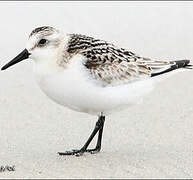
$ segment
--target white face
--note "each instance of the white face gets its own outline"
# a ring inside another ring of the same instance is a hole
[[[16,64],[24,60],[29,58],[35,60],[35,62],[39,63],[43,63],[44,62],[49,64],[51,62],[48,60],[56,60],[57,62],[58,54],[62,54],[59,52],[62,51],[64,46],[67,44],[67,38],[64,38],[64,34],[58,30],[54,28],[46,26],[44,26],[34,29],[30,35],[25,49],[13,59],[1,68],[1,70],[4,70],[15,64]]]
[[[30,54],[29,58],[34,60],[37,62],[43,61],[52,58],[57,55],[58,50],[61,45],[62,40],[63,42],[64,37],[63,33],[53,28],[49,27],[40,27],[39,29],[37,28],[30,34],[29,39],[27,43],[26,48],[31,55]]]

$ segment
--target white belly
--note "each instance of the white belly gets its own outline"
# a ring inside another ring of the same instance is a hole
[[[105,114],[109,114],[115,110],[119,110],[131,105],[138,103],[141,97],[146,94],[152,90],[153,84],[152,80],[148,80],[140,81],[133,83],[125,85],[121,85],[113,87],[104,87],[97,85],[88,72],[84,68],[81,61],[76,61],[67,68],[58,70],[50,69],[45,73],[44,70],[36,65],[35,69],[36,77],[38,83],[40,87],[45,93],[49,97],[61,105],[66,106],[74,110],[98,115],[102,112]]]

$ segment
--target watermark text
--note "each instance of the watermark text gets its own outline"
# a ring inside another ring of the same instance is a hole
[[[7,166],[0,166],[0,174],[1,172],[10,171],[15,171],[15,166],[13,166],[15,165],[11,166],[5,165]]]

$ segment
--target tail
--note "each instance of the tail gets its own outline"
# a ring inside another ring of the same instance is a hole
[[[190,61],[191,60],[179,60],[177,61],[170,61],[170,65],[167,69],[163,69],[163,71],[155,72],[157,73],[152,73],[151,76],[152,77],[166,73],[180,68],[191,69],[193,69],[193,65],[189,65]]]
[[[174,69],[183,68],[189,69],[193,69],[193,65],[189,65],[190,61],[191,60],[180,60],[176,61],[172,61],[176,64],[172,66]]]

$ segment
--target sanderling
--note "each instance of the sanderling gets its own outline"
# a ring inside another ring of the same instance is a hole
[[[138,103],[141,98],[152,90],[154,86],[154,77],[174,70],[180,68],[186,68],[190,67],[189,60],[169,61],[154,60],[136,55],[132,52],[122,48],[119,48],[112,44],[105,41],[78,34],[66,34],[52,27],[45,26],[37,28],[31,32],[25,50],[4,66],[1,68],[4,70],[13,65],[25,59],[29,58],[34,60],[34,70],[36,79],[40,87],[46,95],[58,103],[77,111],[96,115],[98,116],[98,120],[94,129],[88,140],[80,150],[75,150],[58,153],[61,155],[81,155],[85,152],[95,153],[100,151],[101,147],[102,136],[105,119],[105,115],[110,113]],[[98,138],[96,146],[94,149],[87,149],[92,140],[98,132]]]

